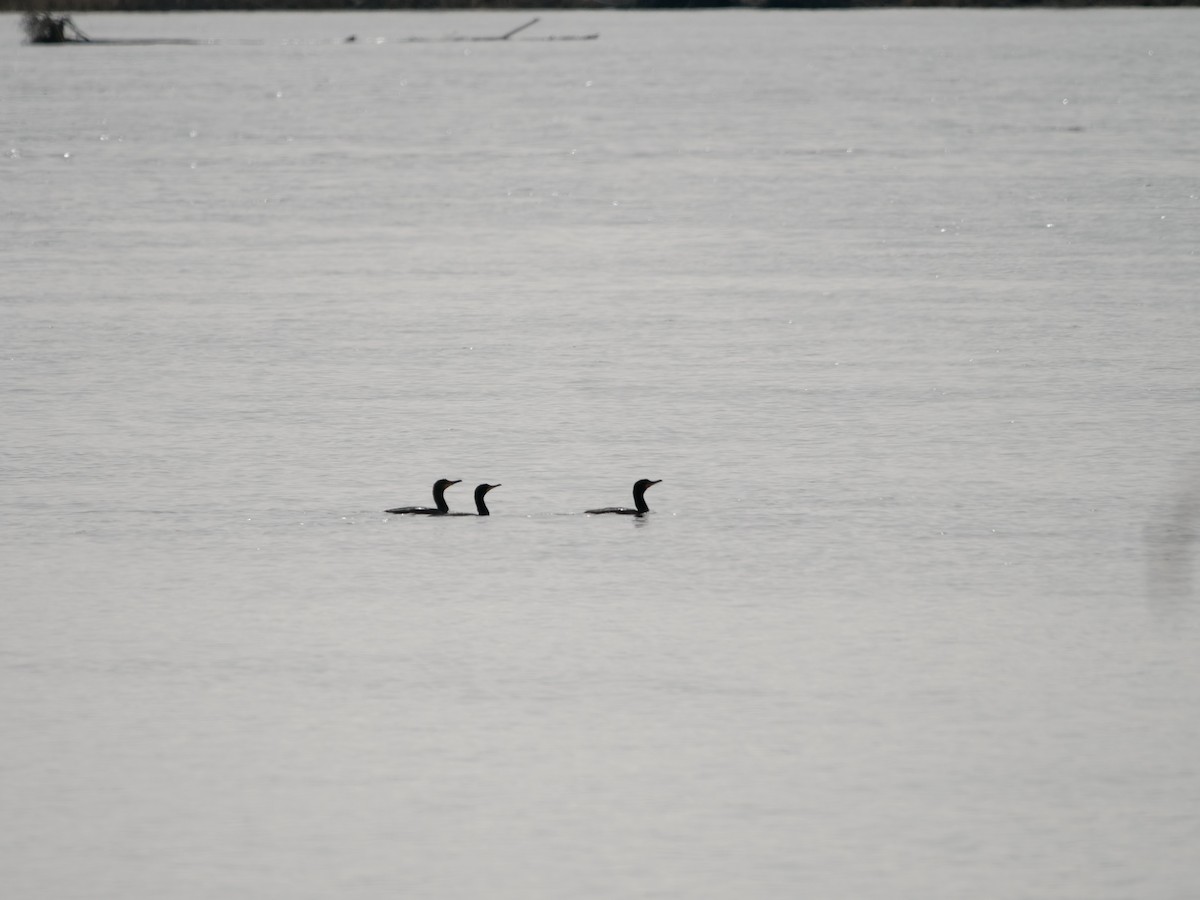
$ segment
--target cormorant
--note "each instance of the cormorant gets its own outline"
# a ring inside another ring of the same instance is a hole
[[[502,485],[481,484],[475,489],[474,496],[477,509],[477,514],[458,512],[448,514],[452,516],[489,516],[490,512],[485,502],[485,495],[491,490]]]
[[[443,494],[447,488],[460,482],[460,480],[439,479],[433,486],[433,495],[436,506],[432,508],[428,507],[405,507],[389,509],[384,512],[394,514],[410,514],[443,515],[449,513],[449,508]]]
[[[606,514],[641,515],[649,511],[644,495],[646,490],[650,487],[661,482],[661,480],[641,479],[633,485],[633,495],[636,509],[613,507],[587,510],[586,514]]]

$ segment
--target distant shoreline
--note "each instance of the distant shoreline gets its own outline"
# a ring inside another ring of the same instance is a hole
[[[1049,2],[946,0],[791,0],[633,0],[626,2],[603,0],[458,0],[351,0],[347,2],[332,0],[63,0],[62,4],[42,0],[0,0],[0,12],[51,11],[57,13],[122,12],[323,11],[346,12],[388,10],[428,11],[547,10],[636,10],[742,8],[797,9],[804,10],[922,8],[1051,9],[1177,7],[1196,7],[1200,0],[1148,0],[1116,2],[1084,0],[1053,0]]]

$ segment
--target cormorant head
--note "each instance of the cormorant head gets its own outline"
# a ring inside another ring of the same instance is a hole
[[[639,494],[643,493],[650,487],[661,482],[661,479],[657,480],[645,479],[641,479],[634,484],[634,493]]]
[[[480,496],[484,496],[491,490],[501,486],[500,484],[479,484],[475,492]]]
[[[461,480],[439,479],[434,486],[434,491],[443,491],[447,488],[455,484],[460,483]]]

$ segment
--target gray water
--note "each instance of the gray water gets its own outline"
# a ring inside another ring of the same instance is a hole
[[[548,13],[521,37],[601,35],[596,41],[410,42],[406,38],[502,35],[527,13],[76,16],[91,37],[213,39],[203,46],[26,47],[14,15],[0,21],[1,335],[0,859],[6,896],[25,898],[742,898],[1191,900],[1200,888],[1200,700],[1195,539],[1200,513],[1198,12],[908,11],[841,13]],[[489,518],[390,518],[384,508],[426,502],[437,477],[458,478],[451,506],[468,511],[473,484],[498,481]],[[645,518],[581,515],[592,506],[626,505],[639,477],[658,478]]]

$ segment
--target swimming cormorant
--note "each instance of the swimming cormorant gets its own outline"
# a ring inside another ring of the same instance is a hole
[[[606,514],[641,515],[649,511],[644,495],[646,490],[650,487],[661,482],[661,480],[641,479],[633,485],[633,495],[636,509],[613,507],[587,510],[586,514]]]
[[[447,488],[460,482],[460,480],[439,479],[433,486],[433,495],[436,506],[432,508],[428,507],[405,507],[389,509],[384,512],[394,514],[411,514],[444,515],[449,513],[449,508],[443,494]]]
[[[477,509],[477,514],[458,512],[448,514],[452,516],[489,516],[490,512],[485,502],[485,495],[491,490],[500,486],[499,484],[479,484],[475,490],[474,497]]]

